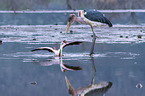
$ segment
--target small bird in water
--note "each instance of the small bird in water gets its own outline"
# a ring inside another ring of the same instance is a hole
[[[94,48],[96,37],[97,37],[93,29],[93,26],[97,26],[102,25],[100,26],[105,25],[109,25],[107,26],[112,27],[113,26],[111,22],[100,12],[96,10],[87,9],[85,10],[81,10],[78,12],[78,16],[80,17],[78,17],[74,14],[70,14],[68,18],[66,32],[65,34],[67,34],[68,31],[73,22],[76,21],[83,24],[87,24],[90,25],[93,33],[93,42],[91,47],[90,54],[91,56],[93,53]]]
[[[61,42],[60,47],[57,51],[55,48],[54,46],[54,48],[48,47],[42,47],[31,50],[33,53],[33,51],[42,50],[46,50],[50,52],[55,53],[55,55],[61,57],[62,55],[62,51],[64,47],[71,45],[78,45],[84,42],[76,41],[67,43],[65,40]]]
[[[29,84],[35,85],[38,83],[35,81],[33,82],[32,82]]]

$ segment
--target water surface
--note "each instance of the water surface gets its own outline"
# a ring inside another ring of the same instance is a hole
[[[144,61],[145,53],[144,49],[145,45],[145,25],[115,25],[111,28],[103,28],[99,27],[94,29],[96,33],[96,35],[100,37],[96,39],[96,43],[93,58],[88,55],[90,48],[92,40],[92,33],[90,27],[87,25],[74,25],[69,29],[73,31],[66,36],[65,35],[65,31],[66,25],[20,25],[18,26],[14,25],[4,26],[0,26],[0,38],[3,42],[0,46],[0,93],[4,96],[33,96],[31,95],[40,96],[67,96],[69,95],[66,83],[65,76],[66,76],[74,89],[85,87],[89,85],[94,75],[94,70],[92,66],[94,64],[96,70],[96,74],[94,78],[94,83],[98,84],[102,82],[112,82],[111,88],[98,96],[103,96],[104,93],[108,96],[138,96],[136,95],[144,96],[145,92],[144,89],[145,83],[145,79],[144,75],[145,73],[144,69],[145,59]],[[39,47],[46,46],[59,48],[59,43],[64,40],[68,42],[75,41],[83,41],[83,44],[79,45],[69,46],[64,49],[62,58],[55,57],[53,53],[50,53],[46,51],[29,52],[33,49]],[[62,72],[60,64],[61,62],[69,66],[78,66],[82,68],[82,70],[74,71],[70,70],[66,70],[66,72]],[[135,86],[140,83],[143,87],[139,88]],[[142,38],[137,38],[139,34]]]

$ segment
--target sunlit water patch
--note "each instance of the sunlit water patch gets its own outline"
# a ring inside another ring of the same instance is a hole
[[[53,54],[49,53],[39,53],[25,52],[15,52],[17,53],[4,54],[4,56],[9,56],[7,57],[11,56],[9,57],[20,58],[28,58],[32,57],[37,58],[45,58],[55,56]]]
[[[9,57],[17,59],[15,58],[24,58],[25,61],[34,60],[38,58],[48,58],[57,59],[61,57],[59,57],[54,55],[53,53],[47,52],[43,53],[45,52],[34,52],[36,53],[30,52],[15,52],[17,53],[4,54],[2,55],[6,58],[10,58]],[[89,53],[68,53],[64,52],[62,58],[66,60],[77,60],[81,59],[79,60],[84,59],[88,59],[89,58],[90,60],[90,56]],[[93,57],[106,57],[105,54],[93,54]]]
[[[128,52],[108,52],[104,55],[106,55],[106,57],[119,57],[121,59],[134,59],[138,56],[141,54],[139,54]]]
[[[3,54],[2,58],[1,56],[0,59],[23,59],[23,62],[35,62],[41,60],[39,59],[50,60],[54,60],[52,61],[60,60],[60,57],[55,56],[53,53],[47,52],[43,52],[39,51],[41,52],[17,52],[15,53]],[[119,57],[121,59],[134,59],[141,54],[138,54],[130,52],[107,52],[105,53],[98,53],[91,55],[95,58],[111,58],[109,57],[113,58],[111,57],[116,58],[117,56],[117,58]],[[89,53],[72,53],[68,52],[70,53],[63,52],[63,56],[61,58],[64,60],[78,60],[82,61],[89,60],[90,58],[90,57]]]

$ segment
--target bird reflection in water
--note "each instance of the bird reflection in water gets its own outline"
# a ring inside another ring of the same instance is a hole
[[[60,60],[60,67],[62,72],[66,72],[66,70],[74,71],[81,70],[83,69],[79,66],[73,66],[67,65],[63,63],[62,58]]]
[[[88,86],[79,88],[80,89],[75,90],[71,85],[66,75],[65,78],[68,90],[70,96],[78,96],[76,95],[81,96],[97,96],[95,95],[100,96],[104,96],[106,92],[107,92],[110,87],[111,89],[112,83],[113,82],[102,82],[98,84],[95,84],[94,82],[94,78],[96,74],[96,71],[94,63],[93,57],[91,57],[92,64],[93,76],[91,82]]]
[[[62,57],[54,57],[49,59],[49,60],[46,60],[46,61],[40,61],[36,63],[40,64],[41,66],[51,66],[56,64],[59,64],[60,65],[60,68],[62,72],[66,72],[66,70],[70,70],[70,71],[77,71],[77,70],[82,70],[82,68],[80,66],[70,66],[69,64],[66,64],[63,61]],[[36,62],[36,61],[35,62]]]

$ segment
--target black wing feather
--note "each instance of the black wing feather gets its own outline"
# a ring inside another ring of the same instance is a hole
[[[88,19],[92,21],[95,21],[103,23],[108,24],[109,27],[112,27],[112,23],[100,12],[95,10],[93,10],[87,9],[89,10],[85,10],[83,11],[87,13],[83,15]]]
[[[70,45],[78,45],[84,42],[76,41],[75,41],[73,42],[67,43],[63,48]]]
[[[49,47],[42,47],[38,48],[31,50],[31,52],[41,50],[46,50],[50,52],[54,53],[53,49]]]

